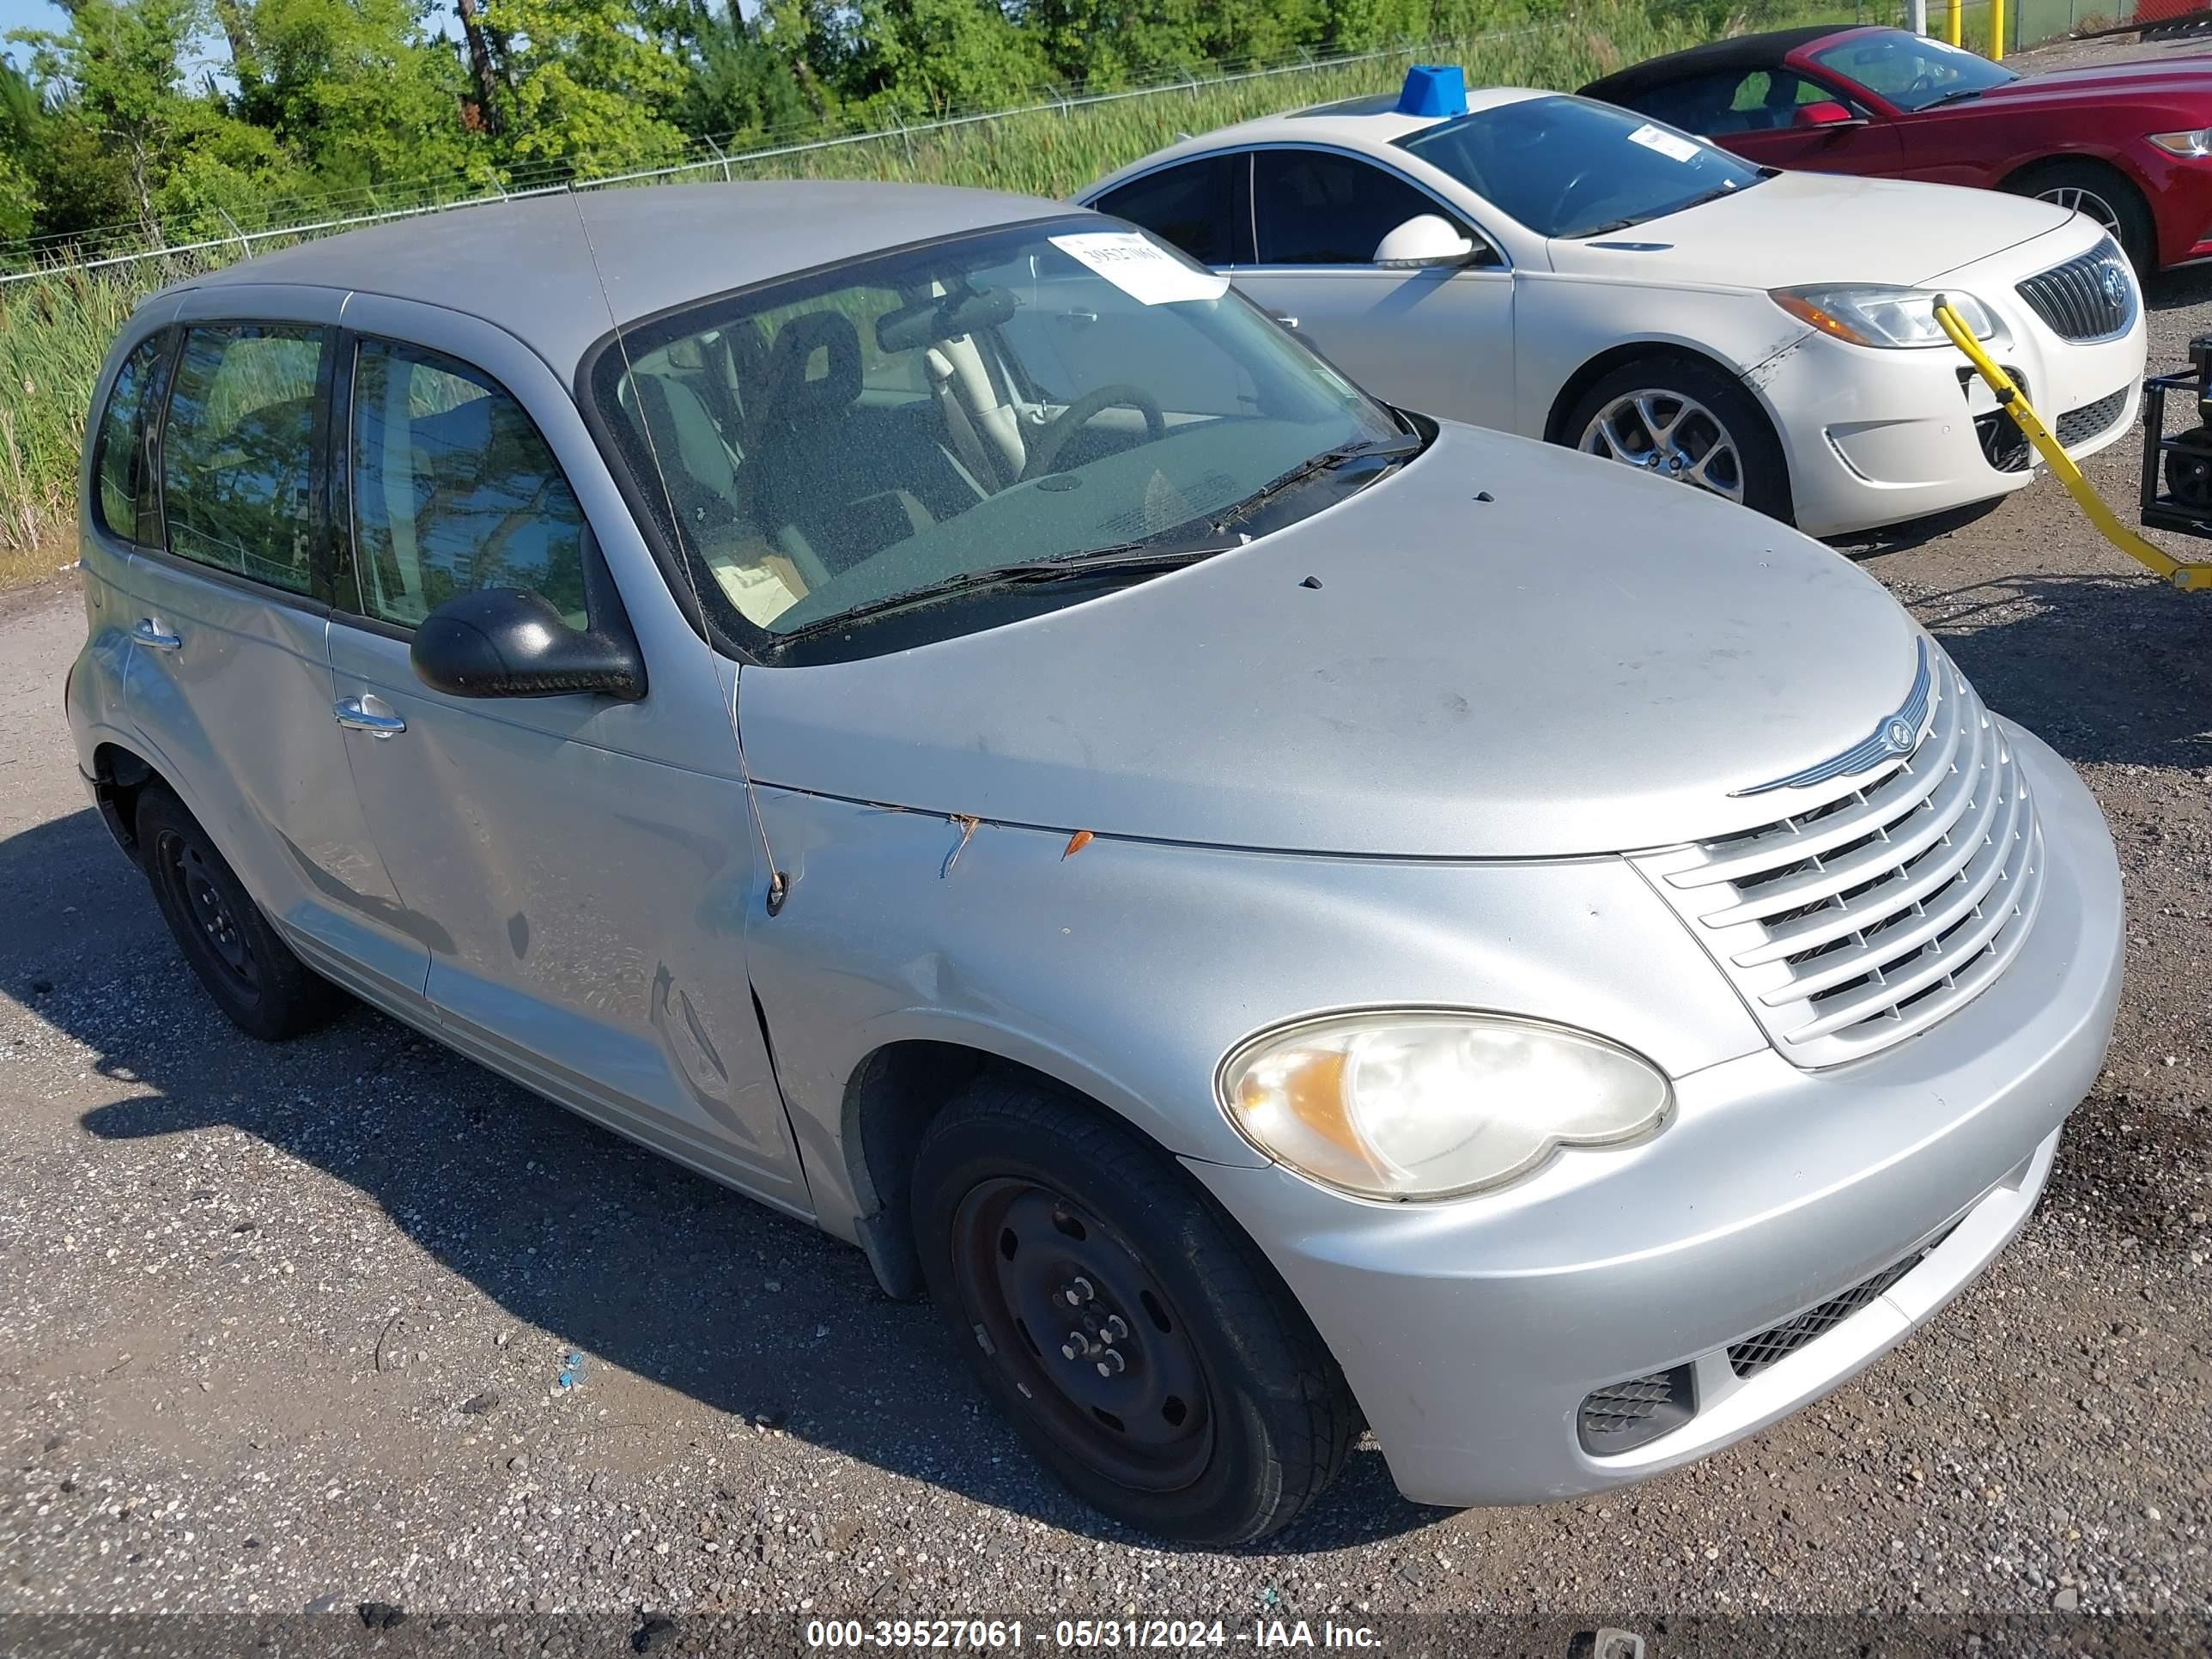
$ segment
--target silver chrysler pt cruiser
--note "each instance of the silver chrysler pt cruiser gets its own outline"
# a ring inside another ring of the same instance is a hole
[[[1942,649],[1850,563],[1771,520],[1588,458],[1380,405],[1202,268],[1121,222],[1042,201],[943,189],[811,184],[664,189],[521,202],[301,246],[163,292],[139,308],[97,386],[82,485],[88,638],[65,692],[86,781],[217,1006],[262,1038],[303,1031],[345,990],[550,1098],[860,1247],[890,1293],[929,1291],[978,1378],[1043,1462],[1098,1509],[1151,1533],[1215,1544],[1267,1535],[1314,1500],[1366,1424],[1409,1498],[1446,1505],[1542,1501],[1640,1479],[1721,1448],[1831,1389],[1933,1316],[2024,1224],[2106,1045],[2120,979],[2120,883],[2105,824],[2067,765],[1985,707]]]

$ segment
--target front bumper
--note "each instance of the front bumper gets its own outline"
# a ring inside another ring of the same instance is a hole
[[[1814,334],[1745,377],[1771,416],[1786,452],[1797,527],[1820,537],[1904,521],[1998,496],[2029,484],[2039,462],[2006,470],[1993,463],[1977,420],[1994,422],[2000,438],[2010,441],[2014,432],[1963,356],[1949,348],[1877,350]],[[2033,408],[2055,428],[2070,413],[2103,420],[2065,443],[2069,455],[2081,459],[2124,436],[2136,417],[2148,343],[2141,306],[2130,331],[2112,341],[2074,343],[2057,337],[2014,296],[1979,282],[1970,289],[2004,318],[2010,339],[1990,347],[1992,354],[2025,387]]]
[[[1934,1028],[1886,1053],[1824,1071],[1803,1071],[1765,1051],[1677,1079],[1677,1118],[1650,1142],[1627,1151],[1564,1152],[1531,1180],[1497,1194],[1428,1206],[1365,1203],[1328,1193],[1282,1170],[1190,1166],[1273,1261],[1341,1364],[1403,1492],[1417,1501],[1461,1505],[1542,1501],[1602,1489],[1681,1465],[1741,1437],[1832,1389],[1907,1335],[1967,1283],[2023,1224],[2049,1172],[2060,1126],[2100,1071],[2118,997],[2124,928],[2118,868],[2103,818],[2071,769],[2037,740],[2015,730],[2009,735],[2037,793],[2049,860],[2042,908],[2023,951],[1997,982]],[[1619,1456],[1586,1451],[1577,1429],[1583,1401],[1595,1389],[1685,1364],[1696,1368],[1696,1412],[1671,1432]],[[1935,1250],[1863,1309],[1748,1378],[1733,1375],[1726,1351],[1896,1264],[1956,1222]]]

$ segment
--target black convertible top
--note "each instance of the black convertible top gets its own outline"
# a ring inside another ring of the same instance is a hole
[[[1581,89],[1582,96],[1607,100],[1667,85],[1694,75],[1774,67],[1790,52],[1810,42],[1856,31],[1856,25],[1831,23],[1725,39],[1647,60],[1589,83]]]

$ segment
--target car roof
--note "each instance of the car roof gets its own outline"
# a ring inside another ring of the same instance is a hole
[[[1734,70],[1747,71],[1775,64],[1790,53],[1816,41],[1863,32],[1859,26],[1828,23],[1721,40],[1647,60],[1590,82],[1581,89],[1583,95],[1603,100],[1668,84],[1692,76]]]
[[[274,284],[332,289],[399,297],[473,315],[502,328],[537,350],[565,379],[610,325],[610,313],[626,325],[708,296],[939,236],[1068,216],[1083,210],[1042,198],[946,186],[834,181],[719,183],[577,191],[472,207],[363,228],[256,257],[173,286],[165,292]]]
[[[1265,116],[1224,127],[1162,149],[1121,169],[1083,193],[1085,200],[1132,177],[1180,159],[1263,143],[1318,144],[1381,153],[1400,138],[1455,118],[1398,113],[1398,94],[1388,93],[1328,103],[1280,114]],[[1468,90],[1468,113],[1558,94],[1536,88],[1498,87]]]

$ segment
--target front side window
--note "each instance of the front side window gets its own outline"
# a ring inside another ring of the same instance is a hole
[[[1548,95],[1490,107],[1445,121],[1396,141],[1400,147],[1439,169],[1540,236],[1568,238],[1597,235],[1640,224],[1755,185],[1764,175],[1757,167],[1636,112],[1572,96]]]
[[[196,325],[188,331],[179,358],[161,444],[162,503],[170,552],[183,558],[300,594],[312,591],[313,478],[317,394],[325,339],[319,328],[264,325]]]
[[[1330,152],[1296,149],[1274,149],[1255,152],[1253,188],[1259,264],[1367,264],[1389,232],[1415,216],[1442,214],[1438,203],[1417,188],[1368,161]]]
[[[1915,112],[1942,103],[1965,100],[2018,79],[2018,75],[1976,54],[1939,40],[1921,38],[1899,31],[1887,32],[1852,38],[1814,53],[1811,61],[1860,85],[1902,111]]]
[[[1805,106],[1833,100],[1834,94],[1815,82],[1790,70],[1762,69],[1728,70],[1692,78],[1637,94],[1632,107],[1670,125],[1711,137],[1727,137],[1747,133],[1785,130],[1796,125],[1798,111]]]
[[[1285,514],[1304,515],[1373,475],[1359,467],[1300,469],[1338,450],[1409,441],[1395,421],[1209,273],[1138,232],[1087,216],[956,238],[861,260],[656,319],[596,351],[586,385],[643,510],[665,523],[712,616],[748,649],[769,646],[928,589],[986,586],[1012,566],[1046,566],[1174,541],[1179,545],[1261,535]]]
[[[582,512],[543,436],[514,397],[475,370],[426,351],[377,341],[361,343],[354,372],[350,452],[355,565],[363,614],[410,628],[454,594],[494,586],[527,588],[543,595],[575,629],[586,627]]]
[[[150,389],[159,372],[169,336],[159,333],[136,346],[118,369],[102,416],[96,441],[94,497],[98,526],[110,534],[127,541],[142,540],[141,512],[150,512],[150,480],[146,465],[144,417]]]
[[[1203,264],[1218,266],[1247,262],[1251,255],[1241,244],[1237,221],[1243,174],[1249,161],[1243,154],[1205,158],[1155,171],[1111,191],[1091,204],[1100,211],[1122,218],[1153,232]]]

